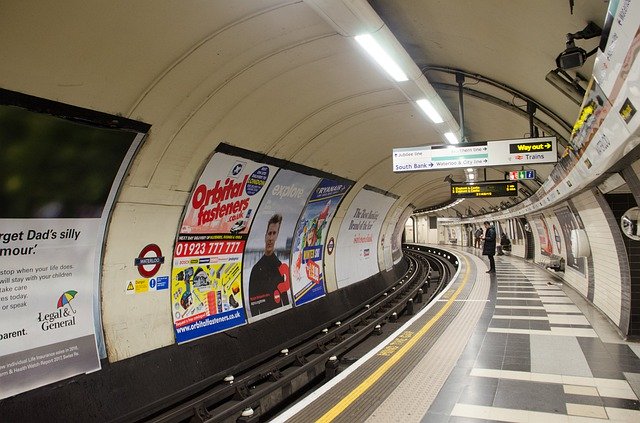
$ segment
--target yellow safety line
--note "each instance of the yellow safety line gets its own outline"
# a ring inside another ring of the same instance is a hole
[[[466,257],[462,256],[465,262],[465,273],[461,284],[451,297],[445,304],[440,311],[433,316],[416,334],[393,355],[357,387],[347,395],[343,399],[316,421],[320,423],[327,423],[332,421],[338,416],[350,405],[363,394],[376,382],[417,343],[448,309],[452,304],[466,284],[469,276],[469,263]]]

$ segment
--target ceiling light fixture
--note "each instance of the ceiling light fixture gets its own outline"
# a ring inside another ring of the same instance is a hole
[[[428,100],[424,99],[420,99],[416,101],[416,102],[423,112],[436,124],[441,123],[444,121],[442,117]]]
[[[367,0],[302,0],[307,4],[339,34],[346,38],[355,39],[360,46],[368,52],[376,62],[380,66],[390,75],[396,86],[413,105],[416,100],[428,99],[432,106],[439,114],[443,122],[435,129],[441,137],[447,130],[461,137],[460,127],[441,98],[411,57],[389,28],[378,15]]]
[[[384,50],[370,34],[364,34],[362,35],[355,36],[355,39],[360,45],[395,81],[400,82],[407,81],[408,77],[403,71]]]
[[[447,140],[448,140],[450,144],[458,144],[459,141],[458,140],[456,136],[453,132],[446,132],[444,135]]]
[[[572,78],[567,72],[559,68],[550,71],[545,77],[545,80],[578,105],[581,105],[586,91],[580,84],[580,82],[586,81],[580,74],[576,73],[576,79]]]
[[[444,206],[438,207],[433,209],[429,209],[423,212],[423,214],[426,214],[447,209],[455,206],[462,202],[465,198],[461,198],[456,200],[455,201]]]

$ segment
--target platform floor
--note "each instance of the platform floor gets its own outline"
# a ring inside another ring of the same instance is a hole
[[[462,258],[457,278],[435,302],[397,330],[390,338],[317,391],[273,420],[279,422],[435,422],[600,422],[605,421],[640,422],[640,344],[625,342],[607,319],[573,290],[559,282],[547,271],[515,257],[496,256],[496,275],[486,274],[487,264],[470,249],[451,249]]]

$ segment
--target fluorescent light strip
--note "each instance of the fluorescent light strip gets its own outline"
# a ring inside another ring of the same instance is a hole
[[[355,39],[394,80],[398,82],[406,81],[409,79],[402,70],[382,48],[370,34],[365,34],[356,36]]]
[[[428,214],[434,212],[444,210],[453,207],[458,204],[462,202],[465,199],[463,198],[455,200],[453,203],[452,203],[446,206],[442,207],[422,213],[423,214]]]
[[[458,144],[459,141],[458,140],[456,136],[453,132],[448,132],[444,134],[445,138],[451,143],[449,144]]]
[[[444,121],[440,114],[436,110],[433,106],[427,99],[421,99],[416,101],[418,105],[429,118],[436,124],[441,123]]]

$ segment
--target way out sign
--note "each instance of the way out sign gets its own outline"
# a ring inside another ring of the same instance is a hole
[[[454,145],[435,145],[405,148],[393,148],[393,172],[433,170],[452,168],[483,167],[505,165],[527,165],[541,163],[550,163],[557,162],[556,137],[540,137],[536,138],[530,138],[477,142]]]
[[[162,263],[164,263],[164,255],[163,257],[159,246],[155,244],[149,244],[141,250],[138,257],[134,261],[134,265],[137,266],[139,274],[143,277],[150,278],[157,274],[160,268]]]

